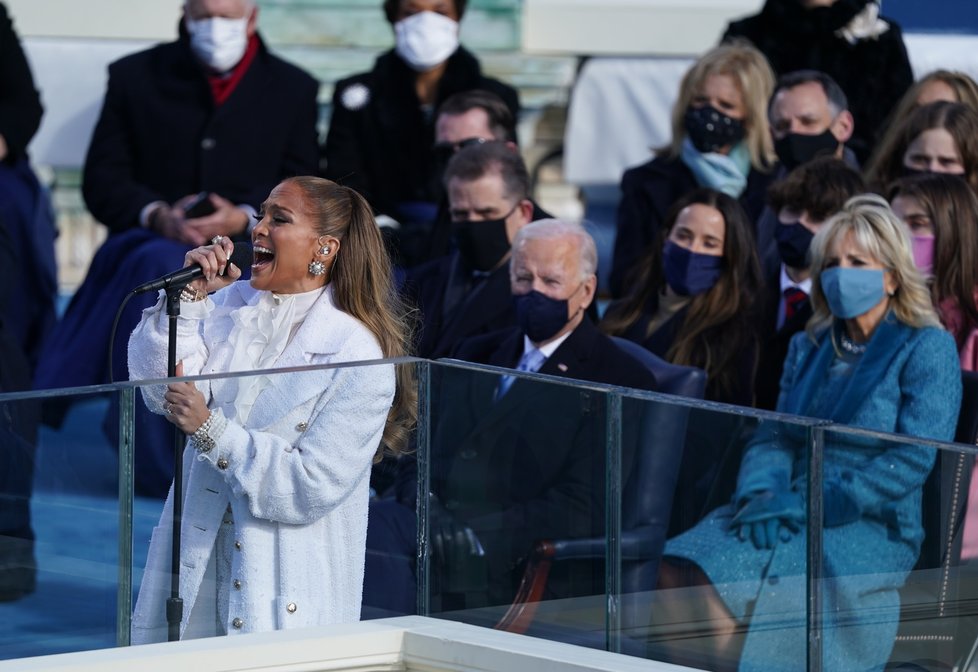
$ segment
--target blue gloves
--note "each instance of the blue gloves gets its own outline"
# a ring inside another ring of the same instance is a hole
[[[741,541],[751,540],[755,547],[760,550],[771,550],[779,541],[787,541],[803,527],[806,516],[804,504],[800,496],[792,491],[764,491],[757,494],[743,505],[731,520],[731,532],[736,533]]]
[[[826,479],[823,488],[823,524],[826,528],[839,526],[854,522],[860,518],[862,514],[861,508],[852,496],[848,494],[839,481],[832,479]]]

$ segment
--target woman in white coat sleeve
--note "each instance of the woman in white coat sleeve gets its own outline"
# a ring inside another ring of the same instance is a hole
[[[187,382],[142,388],[147,407],[163,414],[189,437],[185,453],[180,585],[185,610],[180,632],[184,638],[273,630],[352,621],[359,619],[364,563],[370,465],[383,451],[396,452],[404,443],[415,413],[407,366],[373,365]],[[355,191],[317,177],[297,177],[282,182],[269,194],[253,230],[254,258],[250,283],[236,282],[242,272],[228,261],[234,245],[225,237],[187,253],[185,265],[199,264],[205,273],[182,292],[178,328],[178,375],[213,374],[388,358],[404,355],[409,336],[405,316],[392,284],[390,263],[369,207]],[[170,593],[171,520],[173,489],[154,532],[133,618],[133,643],[166,640],[166,601]],[[166,377],[167,321],[162,293],[158,304],[145,311],[129,342],[129,365],[134,380]]]

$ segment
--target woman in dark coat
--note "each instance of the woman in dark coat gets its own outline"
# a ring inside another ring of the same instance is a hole
[[[632,273],[655,241],[670,209],[677,200],[697,187],[712,188],[739,199],[752,223],[757,221],[765,205],[765,191],[772,177],[770,169],[776,159],[767,118],[767,105],[774,86],[773,75],[762,54],[752,47],[744,45],[723,45],[702,56],[684,76],[672,114],[672,139],[670,145],[658,151],[655,159],[624,172],[621,184],[622,197],[617,214],[617,231],[610,279],[612,296],[619,298],[631,292]]]
[[[913,82],[913,75],[899,25],[891,19],[879,17],[879,3],[875,0],[767,0],[760,13],[731,23],[722,39],[747,38],[764,54],[777,75],[804,69],[816,69],[829,75],[841,86],[849,101],[849,108],[855,119],[854,135],[847,144],[862,162],[868,159],[875,140],[890,112]]]
[[[681,198],[672,208],[662,232],[662,240],[652,246],[650,255],[644,259],[633,292],[626,298],[610,306],[601,325],[604,331],[639,343],[658,356],[670,362],[704,369],[708,376],[706,399],[749,406],[753,404],[753,381],[758,354],[758,335],[755,317],[756,300],[760,293],[760,270],[749,223],[741,207],[732,197],[711,189],[696,189]]]
[[[881,197],[867,195],[854,197],[817,235],[812,245],[813,315],[806,332],[793,337],[784,368],[777,411],[873,430],[943,441],[953,438],[961,397],[961,379],[954,339],[940,326],[924,278],[914,266],[906,230]],[[805,499],[807,476],[806,430],[775,422],[761,427],[743,456],[733,503],[715,510],[695,528],[667,543],[661,584],[675,588],[680,564],[686,562],[689,582],[702,588],[703,603],[710,603],[720,633],[746,632],[739,658],[739,670],[767,670],[775,660],[781,669],[803,669],[807,635]],[[895,637],[899,618],[899,590],[916,561],[924,534],[921,522],[922,488],[936,457],[934,448],[827,432],[823,451],[823,562],[817,570],[824,578],[823,647],[825,670],[878,670],[886,663]],[[718,654],[727,665],[738,658],[736,640],[729,638]]]
[[[496,94],[506,103],[515,119],[519,110],[518,94],[512,87],[483,75],[478,59],[458,43],[458,30],[467,0],[384,0],[383,10],[395,33],[396,46],[378,57],[371,72],[356,74],[335,84],[331,121],[324,149],[324,176],[359,191],[368,199],[387,235],[397,263],[408,267],[425,254],[415,248],[426,243],[428,230],[435,218],[442,192],[441,181],[442,166],[433,150],[435,117],[438,106],[451,94],[480,88]]]

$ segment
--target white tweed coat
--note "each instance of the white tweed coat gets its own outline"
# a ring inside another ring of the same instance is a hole
[[[203,459],[189,443],[185,451],[180,593],[184,601],[183,630],[192,609],[225,512],[229,504],[234,518],[230,597],[226,628],[230,634],[302,627],[358,620],[362,593],[370,467],[381,438],[395,389],[395,372],[392,364],[373,365],[271,375],[243,424],[231,420],[212,451]],[[263,293],[239,281],[199,303],[182,303],[178,327],[177,361],[183,359],[185,375],[226,372],[231,357],[230,332],[235,309],[256,304]],[[337,308],[327,287],[274,365],[278,368],[381,359],[380,344],[362,323]],[[172,487],[158,527],[154,530],[133,619],[132,643],[166,641],[165,603],[170,591]],[[162,378],[166,376],[167,320],[162,300],[146,311],[129,341],[129,364],[132,379]],[[211,407],[232,417],[234,378],[196,382]],[[143,387],[143,397],[150,409],[162,413],[164,385]]]

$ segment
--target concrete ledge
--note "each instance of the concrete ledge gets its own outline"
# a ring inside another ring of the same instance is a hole
[[[119,672],[137,669],[143,672],[190,670],[197,672],[230,672],[236,670],[288,672],[312,672],[342,670],[464,671],[535,672],[680,672],[688,668],[496,631],[444,620],[412,616],[305,630],[283,631],[40,657],[3,662],[5,670],[76,672]]]

